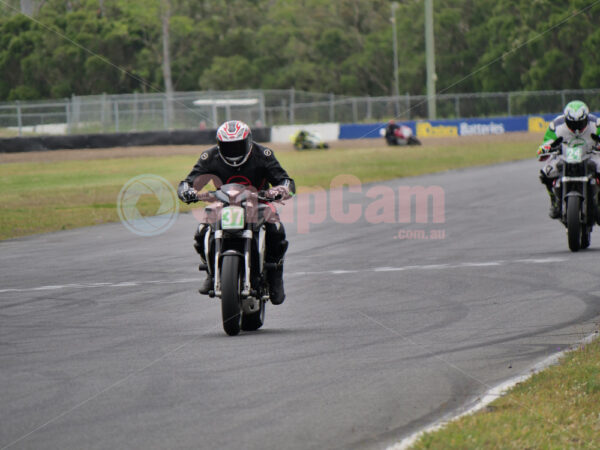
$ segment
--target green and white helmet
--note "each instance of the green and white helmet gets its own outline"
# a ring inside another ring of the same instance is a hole
[[[589,109],[585,103],[581,101],[576,100],[568,103],[565,108],[564,111],[565,122],[568,128],[574,133],[582,132],[586,127],[588,123],[588,119]]]

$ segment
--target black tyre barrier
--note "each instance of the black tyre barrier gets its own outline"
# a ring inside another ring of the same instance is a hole
[[[0,153],[9,153],[74,149],[112,148],[116,147],[170,145],[211,145],[215,143],[216,129],[214,130],[184,130],[126,133],[86,134],[74,135],[21,137],[0,139]],[[271,142],[271,128],[257,128],[253,130],[253,139],[259,142]]]

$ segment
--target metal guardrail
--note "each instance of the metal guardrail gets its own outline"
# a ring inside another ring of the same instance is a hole
[[[140,94],[77,96],[64,100],[30,101],[0,103],[0,130],[4,129],[2,134],[65,134],[213,128],[224,121],[233,118],[240,119],[254,126],[331,122],[356,123],[388,120],[392,118],[411,120],[427,118],[427,98],[423,95],[410,95],[375,97],[353,97],[290,90],[257,90],[177,92],[170,99],[164,94]],[[438,118],[466,118],[538,114],[559,112],[569,100],[580,99],[587,102],[592,110],[600,110],[600,89],[581,90],[441,94],[436,97]]]

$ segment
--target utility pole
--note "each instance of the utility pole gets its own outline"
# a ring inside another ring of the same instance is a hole
[[[435,85],[437,77],[435,70],[435,52],[434,39],[433,16],[433,0],[425,0],[425,31],[426,53],[427,88],[428,115],[429,119],[436,119],[436,89]]]
[[[396,14],[396,10],[398,6],[398,2],[392,2],[391,7],[392,15],[391,20],[393,27],[393,52],[394,74],[394,83],[393,92],[395,97],[395,116],[398,117],[399,113],[399,85],[398,62],[398,52],[397,37]]]
[[[34,0],[20,0],[20,10],[22,14],[29,16],[33,16],[35,11],[35,7]]]
[[[163,62],[163,74],[165,86],[166,102],[166,128],[172,128],[174,116],[173,104],[174,90],[172,81],[171,66],[170,41],[170,28],[171,6],[171,0],[162,0],[162,9],[161,13],[162,29]]]

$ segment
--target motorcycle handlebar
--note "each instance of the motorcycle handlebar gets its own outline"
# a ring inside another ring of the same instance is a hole
[[[266,195],[267,191],[259,191],[257,195],[258,200],[267,202],[272,201],[276,202],[280,200],[281,200],[282,196],[280,195],[275,196],[277,197],[270,197]]]
[[[275,197],[271,197],[267,195],[267,191],[262,190],[264,191],[260,191],[253,193],[259,201],[272,202],[279,202],[283,196],[279,195]],[[200,195],[200,197],[204,196],[209,195],[214,199],[218,200],[217,194],[218,190],[213,191],[209,191]],[[196,193],[196,200],[193,202],[202,201],[208,201],[208,199],[198,198],[199,193]]]

